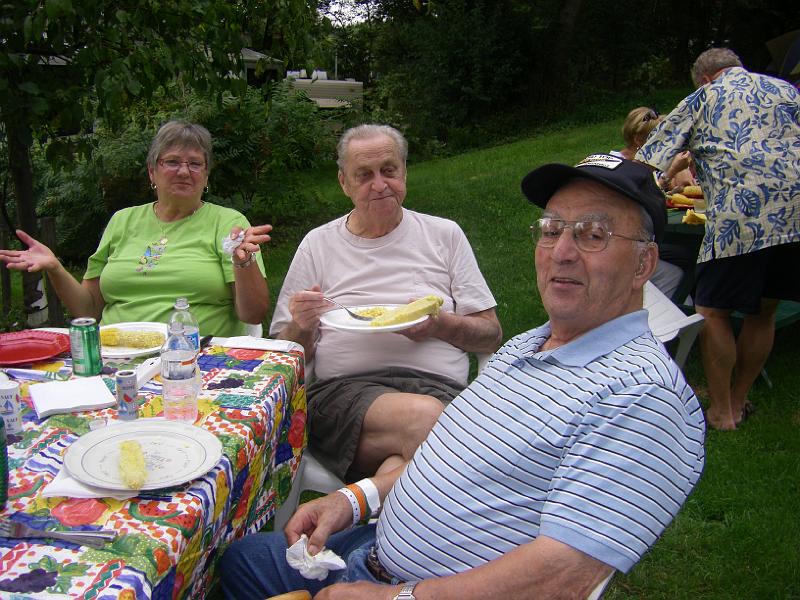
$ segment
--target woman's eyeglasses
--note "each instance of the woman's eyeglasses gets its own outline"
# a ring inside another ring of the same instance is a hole
[[[580,250],[587,252],[598,252],[606,249],[612,236],[636,242],[648,243],[653,240],[644,240],[614,233],[609,230],[607,224],[601,221],[594,220],[580,221],[569,221],[551,218],[540,218],[531,227],[532,236],[535,244],[542,247],[551,248],[555,246],[559,238],[566,228],[571,228],[573,239]]]
[[[647,113],[643,116],[642,121],[644,123],[646,123],[652,120],[657,120],[660,116],[657,110],[653,109],[649,109]]]
[[[205,163],[197,161],[183,161],[172,159],[159,159],[158,164],[167,171],[174,172],[179,171],[182,165],[186,164],[189,171],[193,173],[200,173],[205,167]]]

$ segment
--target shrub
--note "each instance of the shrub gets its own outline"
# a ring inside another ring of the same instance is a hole
[[[70,171],[54,171],[44,160],[40,152],[35,161],[39,191],[39,214],[57,216],[58,252],[67,262],[81,263],[93,252],[110,215],[121,208],[144,203],[152,198],[145,162],[149,145],[159,125],[169,119],[182,118],[203,124],[211,132],[214,142],[215,165],[210,175],[208,200],[240,210],[253,222],[298,223],[313,209],[301,200],[295,173],[314,167],[333,157],[336,125],[353,118],[348,112],[321,113],[313,102],[280,82],[270,94],[251,88],[241,97],[226,95],[216,98],[178,90],[169,98],[163,98],[159,107],[142,105],[132,110],[121,128],[113,131],[99,122],[92,137],[93,151],[89,157],[78,161]]]

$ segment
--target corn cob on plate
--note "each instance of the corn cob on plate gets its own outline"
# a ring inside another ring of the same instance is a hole
[[[128,322],[109,325],[100,327],[101,354],[103,358],[123,358],[141,356],[155,353],[159,351],[167,335],[167,327],[166,323],[150,322]]]
[[[371,321],[359,321],[347,315],[343,309],[337,309],[326,312],[320,318],[322,324],[339,330],[357,333],[385,333],[403,330],[423,322],[432,314],[436,314],[442,303],[441,298],[434,296],[428,296],[409,304],[382,304],[353,306],[348,308],[359,314],[376,317]]]

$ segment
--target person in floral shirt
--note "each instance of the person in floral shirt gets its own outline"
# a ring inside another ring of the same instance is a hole
[[[700,54],[692,68],[692,78],[698,89],[687,97],[661,122],[635,156],[656,169],[665,170],[677,154],[688,149],[695,160],[697,178],[708,201],[706,230],[696,269],[697,286],[694,299],[697,311],[706,319],[701,336],[701,349],[711,402],[706,415],[709,425],[718,429],[732,430],[747,415],[747,395],[771,351],[774,335],[774,319],[779,299],[800,299],[800,94],[788,82],[745,70],[737,54],[726,48],[712,48]],[[730,317],[734,310],[746,315],[739,339],[735,338]]]

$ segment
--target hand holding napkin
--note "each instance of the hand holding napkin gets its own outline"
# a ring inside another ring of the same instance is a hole
[[[286,558],[288,565],[299,571],[300,575],[307,579],[313,579],[322,580],[326,578],[330,570],[338,570],[346,568],[346,563],[337,555],[333,551],[324,549],[315,555],[310,555],[307,549],[308,539],[304,533],[299,540],[286,550]]]

